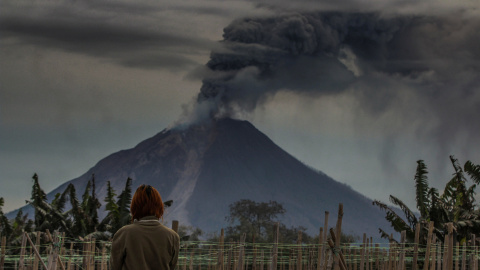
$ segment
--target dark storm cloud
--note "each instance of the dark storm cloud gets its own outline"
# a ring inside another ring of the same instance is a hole
[[[19,7],[5,6],[0,18],[0,32],[4,38],[11,38],[16,42],[75,52],[97,57],[106,57],[124,65],[151,68],[183,68],[195,63],[186,57],[190,52],[194,54],[211,47],[211,42],[203,38],[169,29],[166,21],[150,19],[155,11],[161,9],[157,6],[133,5],[126,3],[117,3],[105,2],[104,6],[99,4],[86,6],[58,4],[53,6],[42,6],[21,12]]]
[[[403,128],[414,130],[443,144],[458,139],[460,133],[475,134],[480,133],[480,121],[473,121],[480,113],[480,37],[478,33],[480,18],[466,15],[462,12],[454,12],[449,15],[388,15],[378,12],[318,12],[303,14],[299,13],[263,18],[247,18],[234,21],[224,29],[222,48],[213,51],[204,71],[199,74],[204,80],[198,99],[200,115],[208,115],[217,117],[234,116],[238,113],[251,112],[280,90],[316,96],[341,94],[347,92],[357,100],[359,120],[372,121],[388,112],[397,115],[398,126],[391,125],[392,130]],[[410,119],[411,112],[402,111],[402,108],[414,108],[417,118]],[[411,122],[406,127],[399,124]],[[410,102],[407,107],[401,103]]]

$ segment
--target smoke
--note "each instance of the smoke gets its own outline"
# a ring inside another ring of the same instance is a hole
[[[466,16],[461,12],[448,15],[388,15],[377,12],[318,12],[303,14],[296,13],[264,18],[247,18],[236,20],[225,28],[221,45],[212,51],[210,59],[203,70],[197,72],[195,76],[201,77],[203,83],[194,106],[191,121],[208,118],[235,117],[251,113],[258,107],[263,105],[280,91],[288,91],[302,95],[314,96],[349,94],[357,100],[358,110],[373,119],[393,109],[401,116],[402,102],[413,101],[409,106],[417,113],[418,120],[411,121],[414,131],[425,125],[433,126],[432,132],[457,128],[480,131],[480,123],[467,121],[468,114],[480,115],[480,98],[478,94],[480,62],[480,38],[476,31],[480,26],[479,17]],[[438,138],[444,141],[451,137],[442,133]],[[449,107],[459,115],[454,116],[445,107]],[[403,124],[411,119],[401,119],[398,123]],[[201,114],[196,112],[199,107]]]

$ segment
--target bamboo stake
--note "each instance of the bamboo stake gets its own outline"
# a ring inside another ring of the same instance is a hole
[[[19,270],[24,270],[24,260],[26,244],[27,241],[25,233],[24,233],[22,237],[21,248],[19,260]]]
[[[336,226],[336,231],[335,233],[337,237],[335,244],[336,247],[340,247],[341,230],[342,224],[343,214],[343,203],[340,203],[339,205],[337,221]],[[338,270],[339,268],[339,261],[338,263],[339,257],[335,257],[335,266],[334,270]]]
[[[298,232],[297,245],[297,270],[301,270],[302,268],[302,232],[300,231]]]
[[[224,261],[223,256],[224,258],[224,230],[222,227],[219,243],[219,249],[217,265],[217,270],[223,270]]]
[[[28,234],[25,233],[27,240],[33,248],[33,250],[35,254],[38,258],[39,260],[42,264],[44,268],[44,270],[48,269],[47,267],[41,258],[41,256],[39,252],[36,248],[32,241],[28,235]]]
[[[432,244],[433,249],[432,254],[432,261],[431,265],[430,270],[435,270],[437,260],[436,262],[436,258],[437,250],[436,239],[436,235],[433,235]]]
[[[273,250],[272,259],[271,269],[274,270],[278,269],[277,268],[278,251],[279,233],[279,225],[278,221],[275,225],[275,237]],[[301,232],[300,233],[301,235]]]
[[[172,223],[172,230],[173,230],[178,233],[179,225],[179,221],[177,220],[173,220]]]
[[[401,233],[400,252],[398,267],[398,269],[402,270],[404,269],[405,253],[405,248],[406,232],[404,229]]]
[[[40,247],[40,243],[41,233],[42,232],[38,231],[36,233],[36,239],[35,248],[38,250]],[[33,270],[38,270],[39,263],[39,259],[36,255],[34,258],[33,266]]]
[[[70,242],[70,256],[67,267],[67,270],[71,270],[71,266],[73,257],[73,242]]]
[[[426,255],[425,256],[424,269],[428,269],[430,257],[430,251],[431,247],[432,235],[434,227],[434,223],[435,222],[431,221],[429,223],[427,239]]]
[[[323,244],[322,248],[322,252],[324,259],[322,262],[322,269],[325,270],[327,269],[327,265],[328,259],[326,255],[327,241],[328,222],[329,216],[329,211],[325,211],[324,226]]]
[[[415,232],[414,246],[414,250],[412,266],[412,270],[417,270],[418,252],[419,243],[420,231],[421,227],[419,222],[418,224],[417,222]]]
[[[321,270],[321,265],[323,257],[323,252],[322,254],[323,246],[323,227],[320,227],[319,238],[319,244],[317,258],[317,270]]]
[[[2,236],[1,245],[1,249],[0,266],[0,270],[4,270],[5,255],[6,251],[6,236]]]
[[[456,252],[455,261],[455,270],[460,270],[459,267],[460,249],[460,244],[458,241],[456,244],[456,249],[455,254]]]
[[[463,243],[462,258],[462,270],[466,270],[466,242]]]
[[[362,247],[360,253],[361,258],[360,259],[360,265],[359,270],[364,270],[365,255],[366,241],[366,235],[364,232],[363,238],[363,242]]]
[[[332,251],[332,252],[335,256],[337,258],[338,264],[335,265],[338,265],[339,269],[343,270],[347,270],[347,269],[344,263],[340,258],[341,251],[338,251],[339,256],[338,254],[337,256],[337,252],[335,250],[335,245],[332,240],[333,239],[328,239],[328,243]]]

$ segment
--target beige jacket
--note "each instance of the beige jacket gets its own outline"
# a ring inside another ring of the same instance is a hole
[[[160,223],[156,217],[143,217],[140,221],[136,221],[132,224],[124,226],[115,233],[112,244],[110,263],[112,270],[147,270],[151,269],[174,270],[177,263],[179,251],[179,238],[178,234]]]

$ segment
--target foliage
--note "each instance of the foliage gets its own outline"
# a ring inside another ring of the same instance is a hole
[[[277,220],[276,221],[277,216],[285,213],[285,210],[282,205],[275,201],[263,202],[258,203],[251,200],[244,199],[230,204],[229,209],[230,215],[225,218],[231,224],[226,229],[226,237],[235,239],[239,239],[241,234],[246,233],[246,239],[252,239],[254,238],[259,241],[267,241],[273,239],[273,227]]]
[[[12,229],[9,222],[7,217],[4,214],[2,209],[4,205],[4,201],[3,197],[0,197],[0,234],[5,236],[8,237],[12,234]]]
[[[427,240],[428,222],[434,221],[434,232],[439,240],[443,242],[446,232],[446,227],[448,223],[453,223],[458,242],[463,242],[469,239],[473,233],[479,236],[480,228],[480,212],[476,205],[475,198],[475,190],[476,186],[480,181],[480,166],[467,161],[462,169],[457,159],[450,155],[450,160],[454,170],[453,177],[447,182],[441,195],[437,189],[429,187],[427,174],[428,170],[423,160],[417,161],[417,169],[414,178],[416,193],[416,207],[420,214],[418,217],[399,199],[391,195],[390,200],[392,204],[402,209],[403,215],[397,214],[393,208],[377,200],[372,203],[386,212],[386,219],[397,233],[406,230],[407,241],[414,242],[416,224],[420,224],[420,245],[425,245]],[[384,230],[379,229],[382,237],[387,238],[391,238]],[[466,174],[474,184],[468,186],[468,180]]]

